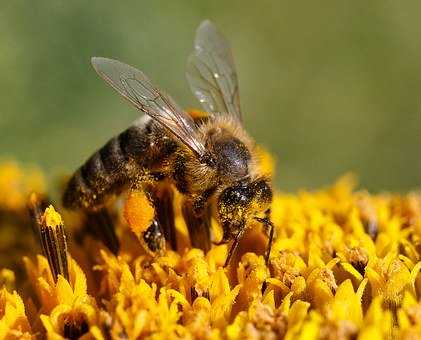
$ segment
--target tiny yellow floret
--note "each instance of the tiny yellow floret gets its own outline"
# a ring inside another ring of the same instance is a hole
[[[52,228],[59,226],[63,224],[63,221],[61,215],[56,211],[52,205],[50,205],[50,206],[46,208],[44,215],[45,224],[49,227],[54,227]]]

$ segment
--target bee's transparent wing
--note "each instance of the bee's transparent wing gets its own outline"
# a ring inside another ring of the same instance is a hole
[[[197,129],[194,122],[191,117],[178,107],[171,97],[165,94],[152,84],[148,77],[141,71],[133,67],[116,60],[98,57],[94,57],[91,61],[93,66],[97,73],[121,95],[133,104],[136,108],[152,117],[168,129],[185,144],[200,157],[206,152],[205,148],[203,144],[199,139]]]
[[[218,31],[212,22],[205,20],[197,29],[195,41],[195,50],[190,56],[188,60],[186,76],[192,91],[198,99],[206,111],[213,113],[226,113],[236,115],[241,122],[241,113],[239,95],[238,81],[234,63],[230,47],[227,41]]]

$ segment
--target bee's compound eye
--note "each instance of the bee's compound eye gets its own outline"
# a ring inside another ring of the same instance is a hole
[[[226,223],[232,226],[241,222],[244,218],[244,214],[248,211],[248,207],[252,201],[253,195],[248,182],[248,185],[244,184],[236,184],[223,190],[221,194],[218,199],[218,209],[219,217],[224,225]],[[224,234],[232,234],[232,229],[228,230],[224,230]]]
[[[227,188],[221,193],[221,195],[219,199],[220,203],[223,203],[227,205],[236,206],[241,205],[245,205],[249,203],[252,197],[252,192],[249,186],[241,184],[238,184]]]

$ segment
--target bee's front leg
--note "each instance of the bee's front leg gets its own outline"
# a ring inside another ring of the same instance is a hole
[[[265,217],[261,218],[255,217],[256,218],[254,219],[263,224],[264,229],[268,237],[268,241],[267,248],[265,254],[265,260],[266,264],[268,264],[272,247],[274,235],[274,226],[270,219],[270,215],[271,211],[269,208],[265,213]]]
[[[185,221],[188,228],[189,233],[192,246],[202,249],[205,253],[210,250],[211,246],[210,236],[211,220],[211,214],[209,206],[202,200],[198,200],[186,199],[183,203],[182,210],[183,216]]]

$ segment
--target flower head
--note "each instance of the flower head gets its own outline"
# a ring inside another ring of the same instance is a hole
[[[171,249],[169,243],[159,255],[148,252],[142,245],[142,233],[148,228],[156,213],[147,196],[135,190],[129,192],[123,208],[117,202],[111,215],[120,248],[110,247],[90,231],[93,223],[99,225],[93,214],[87,220],[82,214],[62,215],[52,206],[37,205],[37,196],[31,196],[31,206],[36,217],[34,222],[41,241],[35,258],[33,250],[23,260],[29,285],[19,284],[22,274],[3,267],[0,272],[0,338],[32,339],[38,334],[50,339],[78,338],[87,339],[151,338],[216,339],[291,339],[410,338],[420,334],[421,314],[421,200],[419,194],[399,195],[371,195],[365,191],[355,191],[353,177],[346,176],[331,187],[314,192],[302,191],[297,194],[275,193],[271,209],[275,230],[275,238],[270,258],[266,264],[264,254],[267,238],[257,224],[252,223],[229,267],[224,267],[228,245],[213,245],[208,253],[190,246],[188,230],[182,216],[182,195],[175,191],[173,204],[178,249]],[[0,211],[20,218],[26,206],[27,186],[19,184],[29,174],[9,164],[0,168],[13,181],[9,183],[0,182],[0,188],[12,194],[0,196]],[[268,177],[273,173],[273,164],[268,154],[260,150]],[[212,229],[215,241],[221,239],[221,226],[212,219]],[[16,227],[30,229],[28,218],[14,219]]]

